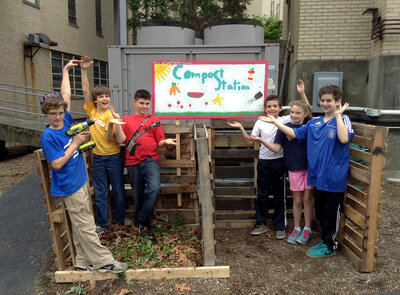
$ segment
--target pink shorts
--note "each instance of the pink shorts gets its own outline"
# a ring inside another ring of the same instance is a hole
[[[313,187],[308,185],[307,184],[307,170],[304,170],[300,171],[289,171],[289,173],[290,189],[293,191],[303,191],[306,189],[313,189]]]

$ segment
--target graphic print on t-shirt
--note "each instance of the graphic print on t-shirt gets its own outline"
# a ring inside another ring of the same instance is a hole
[[[141,145],[136,141],[143,135],[143,134],[149,130],[154,127],[160,127],[161,125],[160,121],[155,121],[145,128],[139,133],[140,130],[144,124],[150,117],[149,115],[148,117],[146,117],[138,128],[134,133],[128,144],[127,148],[129,152],[129,153],[132,157],[135,153],[136,147]]]

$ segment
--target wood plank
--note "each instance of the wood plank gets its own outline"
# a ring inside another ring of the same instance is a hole
[[[355,135],[352,140],[351,142],[355,144],[357,144],[363,147],[372,148],[373,143],[373,139],[358,135]]]
[[[352,122],[352,127],[356,135],[357,135],[369,138],[374,138],[376,126],[362,123]]]
[[[160,160],[159,164],[160,166],[160,168],[187,168],[196,167],[196,161],[194,160]]]
[[[347,205],[344,205],[343,207],[343,211],[346,216],[346,218],[350,220],[357,225],[363,229],[365,229],[365,216],[364,216],[360,214],[356,211]]]
[[[356,210],[361,214],[365,216],[367,212],[367,210],[366,205],[361,202],[355,197],[352,195],[348,193],[347,196],[346,201],[345,203],[350,206]]]
[[[232,120],[222,119],[212,119],[210,122],[210,127],[214,129],[234,129],[227,124],[227,121],[231,121]],[[236,119],[234,120],[242,124],[242,126],[246,129],[252,129],[257,119],[258,118],[253,118],[249,119]]]
[[[214,147],[246,147],[248,146],[246,142],[240,134],[234,134],[230,135],[215,135],[214,140]]]
[[[196,140],[197,154],[198,160],[199,190],[198,188],[199,201],[201,205],[202,236],[203,242],[203,264],[207,266],[210,265],[215,265],[216,261],[215,239],[214,210],[212,198],[211,181],[210,175],[211,175],[209,162],[208,143],[208,138],[200,138]]]
[[[350,251],[354,253],[357,257],[361,258],[363,253],[362,249],[359,247],[352,241],[349,238],[345,237],[343,241],[343,244],[347,246]]]
[[[341,251],[343,251],[346,257],[352,261],[352,262],[356,267],[356,268],[360,269],[361,265],[361,259],[348,248],[345,244],[341,243],[342,247],[341,246]]]
[[[197,182],[197,176],[195,175],[179,175],[181,176],[175,175],[165,175],[161,174],[161,182],[162,184],[171,183],[177,183],[175,184],[181,183],[179,184],[187,183],[191,183],[196,184]]]
[[[254,176],[254,172],[253,167],[233,166],[216,166],[215,169],[215,178],[253,178]]]
[[[225,181],[223,182],[216,182],[214,187],[254,187],[254,182],[242,182],[244,181],[236,182]]]
[[[232,195],[230,196],[236,195],[256,195],[256,188],[254,187],[215,187],[213,190],[215,197],[216,197],[219,195]]]
[[[193,125],[189,124],[182,125],[168,124],[164,124],[162,125],[164,133],[165,134],[180,134],[187,133],[192,134],[193,129]]]
[[[254,227],[255,221],[255,219],[251,220],[216,220],[216,224],[215,222],[217,228],[227,229],[236,228],[250,228]]]
[[[351,184],[348,184],[347,188],[347,192],[349,193],[361,201],[365,203],[367,202],[367,193],[362,191],[362,190],[358,188]]]
[[[345,233],[349,235],[358,245],[361,249],[363,242],[363,238],[362,234],[361,234],[353,227],[349,224],[346,224],[344,229]]]
[[[367,152],[353,148],[350,148],[350,154],[351,156],[363,161],[369,164],[370,162],[371,154],[368,152]]]
[[[138,269],[137,270],[129,269],[126,272],[126,279],[133,280],[159,280],[181,278],[229,278],[230,274],[230,270],[229,266],[204,266],[200,267],[190,267],[168,268],[160,268]],[[118,279],[117,274],[109,273],[100,273],[96,271],[82,271],[67,270],[63,271],[55,271],[55,279],[57,283],[77,282],[81,282],[89,280],[97,280]]]
[[[360,163],[356,162],[352,160],[350,160],[350,167],[354,167],[362,170],[369,171],[370,171],[370,170],[369,166],[364,165]]]
[[[197,186],[195,185],[186,185],[184,186],[166,186],[161,188],[161,194],[169,194],[186,193],[197,192]]]
[[[385,148],[385,138],[388,133],[388,128],[382,126],[378,126],[375,128],[374,141],[372,151],[372,156],[370,164],[371,172],[371,176],[370,185],[368,193],[368,202],[366,219],[367,221],[366,228],[363,235],[364,239],[363,249],[365,249],[363,257],[363,261],[361,267],[361,271],[366,272],[370,272],[373,270],[375,261],[375,251],[377,230],[379,215],[379,202],[381,191],[382,178],[383,160],[383,156]]]
[[[353,166],[350,166],[349,173],[353,179],[355,179],[366,184],[370,184],[370,172],[357,168]]]
[[[212,151],[212,158],[224,158],[235,159],[235,160],[239,158],[248,158],[252,159],[258,155],[259,151],[255,151],[254,149],[216,149]]]

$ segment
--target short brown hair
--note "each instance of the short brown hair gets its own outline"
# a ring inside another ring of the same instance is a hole
[[[109,96],[111,95],[109,88],[103,85],[99,85],[95,87],[94,88],[92,92],[92,99],[94,102],[96,101],[98,96],[106,94]]]
[[[151,96],[150,92],[144,89],[140,89],[136,91],[134,95],[134,99],[136,100],[141,99],[147,100],[151,100]]]
[[[275,100],[278,101],[279,107],[282,107],[282,101],[280,97],[276,95],[269,95],[264,101],[264,108],[266,108],[267,102],[267,101],[271,101]]]
[[[339,86],[335,85],[328,85],[321,88],[320,87],[319,94],[318,92],[320,99],[322,95],[328,94],[332,94],[335,100],[336,101],[337,101],[342,98],[343,98],[343,91]]]
[[[50,109],[58,108],[62,106],[63,106],[65,112],[68,106],[67,102],[65,102],[63,98],[60,94],[56,93],[50,93],[41,98],[41,109],[42,113],[46,114],[48,113]]]

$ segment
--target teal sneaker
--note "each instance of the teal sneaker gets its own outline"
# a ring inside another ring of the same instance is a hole
[[[293,244],[295,244],[297,239],[298,239],[299,235],[300,237],[301,232],[295,229],[294,229],[287,239],[287,242]]]
[[[309,230],[305,229],[303,229],[303,230],[299,236],[297,237],[296,242],[297,242],[304,245],[305,244],[307,243],[310,237],[311,233]]]
[[[308,257],[315,258],[323,258],[331,256],[336,255],[336,250],[329,250],[327,246],[324,244],[322,244],[319,248],[307,251],[306,254]]]
[[[320,241],[319,243],[309,248],[309,250],[313,250],[318,249],[321,247],[322,247],[323,243],[323,241]]]

